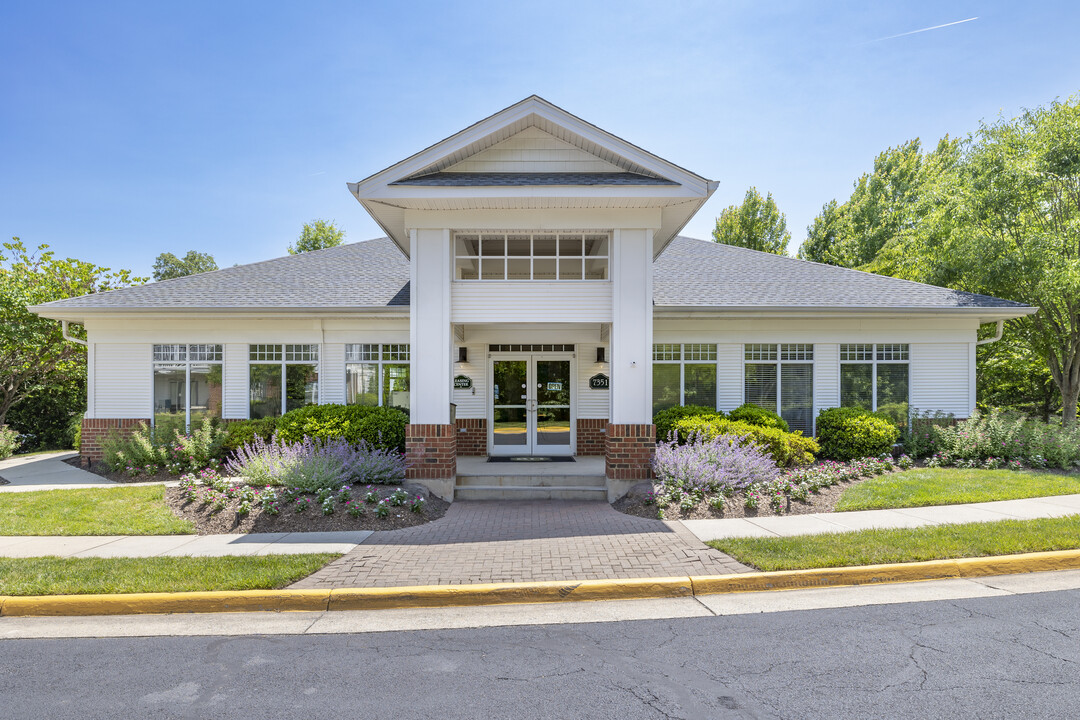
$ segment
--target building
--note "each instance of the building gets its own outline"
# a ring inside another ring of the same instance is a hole
[[[102,434],[143,422],[194,421],[207,414],[233,419],[266,416],[309,403],[376,403],[409,407],[409,474],[442,497],[452,497],[459,456],[605,456],[606,494],[613,499],[650,475],[654,409],[680,403],[730,409],[749,401],[778,410],[793,428],[810,434],[819,409],[847,404],[938,410],[966,418],[975,403],[975,351],[979,327],[1036,311],[1012,302],[681,237],[677,234],[718,185],[656,156],[532,96],[348,188],[387,234],[385,238],[33,307],[42,316],[85,324],[89,352],[88,407],[83,432],[84,454],[99,454]]]

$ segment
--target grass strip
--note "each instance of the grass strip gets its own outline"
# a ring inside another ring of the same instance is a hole
[[[1010,520],[901,529],[879,529],[842,533],[769,538],[735,538],[709,541],[707,545],[730,555],[740,562],[765,571],[824,568],[990,556],[1080,548],[1080,514],[1066,517],[1029,520]]]
[[[325,554],[206,557],[82,558],[37,557],[33,558],[0,558],[0,596],[45,595],[276,589],[285,587],[309,575],[341,555]]]
[[[874,478],[851,486],[845,489],[836,507],[836,511],[916,507],[1016,499],[1080,493],[1080,476],[1026,471],[938,468],[927,468],[910,470]]]
[[[165,488],[160,485],[134,487],[36,491],[0,494],[0,535],[22,536],[31,535],[64,536],[95,535],[160,535],[193,534],[195,529],[192,522],[176,517],[164,502]]]

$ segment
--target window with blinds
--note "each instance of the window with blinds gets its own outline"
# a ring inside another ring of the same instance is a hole
[[[785,344],[745,344],[744,349],[744,401],[778,413],[788,424],[792,431],[802,431],[805,436],[813,435],[814,429],[813,401],[814,351],[813,344],[805,343]]]

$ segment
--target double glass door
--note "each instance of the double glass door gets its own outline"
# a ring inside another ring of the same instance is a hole
[[[492,356],[491,454],[496,455],[572,455],[571,436],[572,361],[570,357],[532,355]]]

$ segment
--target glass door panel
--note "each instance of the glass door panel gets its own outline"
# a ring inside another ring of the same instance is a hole
[[[493,454],[529,453],[528,375],[529,365],[528,360],[493,360]]]
[[[571,426],[570,402],[571,398],[571,360],[562,360],[534,359],[535,366],[536,400],[535,445],[540,453],[562,451],[557,454],[570,454]]]

